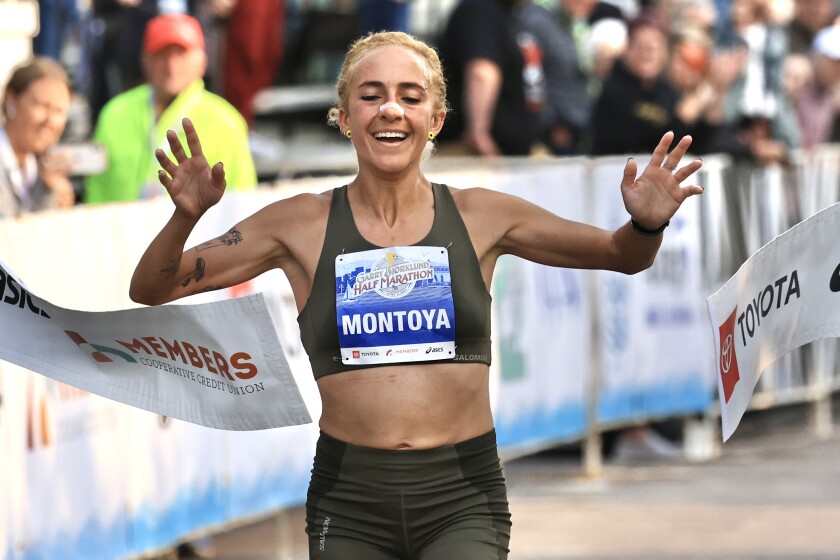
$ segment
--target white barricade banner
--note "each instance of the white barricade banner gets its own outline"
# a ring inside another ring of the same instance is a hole
[[[11,560],[15,546],[12,530],[13,517],[16,507],[20,505],[14,501],[14,492],[19,489],[19,481],[23,470],[20,466],[22,462],[22,446],[12,439],[13,430],[18,428],[22,416],[19,412],[18,406],[20,401],[19,394],[13,392],[16,387],[8,376],[3,375],[3,368],[4,364],[0,364],[0,466],[0,470],[3,474],[0,481],[0,560]]]
[[[602,369],[592,371],[598,377],[596,383],[599,388],[597,416],[601,422],[613,422],[639,417],[642,413],[644,386],[643,380],[638,379],[637,365],[640,348],[638,339],[641,328],[640,309],[637,294],[643,283],[642,278],[609,271],[594,271],[598,282],[595,307],[597,311],[601,335],[593,341],[593,348],[600,346],[598,351],[602,361]],[[628,222],[629,216],[624,206],[619,187],[626,162],[626,158],[600,158],[592,170],[592,182],[590,186],[594,199],[590,223],[606,230],[614,230]]]
[[[585,432],[586,381],[590,374],[588,353],[590,330],[589,297],[584,271],[542,266],[511,256],[505,256],[498,261],[493,283],[494,319],[492,330],[497,345],[492,359],[499,372],[498,398],[494,403],[494,415],[499,446],[506,452],[519,452],[578,437]],[[521,197],[568,219],[585,221],[587,165],[582,158],[562,163],[530,164],[526,167],[496,174],[493,181],[500,190]]]
[[[228,503],[235,490],[227,487],[229,454],[226,435],[237,436],[254,433],[258,438],[286,430],[250,432],[223,432],[188,423],[152,415],[136,410],[129,410],[132,444],[126,451],[126,463],[130,465],[132,477],[127,496],[129,533],[132,539],[130,550],[152,550],[177,541],[184,535],[195,532],[203,527],[220,526],[228,520]],[[156,453],[148,453],[148,449],[154,449]]]
[[[22,425],[13,433],[24,453],[19,480],[20,494],[15,498],[18,551],[22,560],[54,558],[95,560],[126,557],[129,532],[126,523],[126,493],[132,486],[131,474],[133,466],[126,456],[132,440],[123,411],[130,409],[118,403],[25,370],[8,371],[16,366],[4,364],[3,371],[26,385],[20,400],[25,408]]]
[[[688,342],[704,339],[707,335],[707,318],[701,281],[699,198],[693,197],[684,202],[666,230],[662,244],[651,267],[637,276],[642,282],[637,286],[634,299],[638,305],[631,329],[636,330],[633,344],[637,346],[634,368],[645,387],[644,413],[648,418],[689,411],[704,412],[714,401],[714,379],[711,367],[712,353],[708,345]]]
[[[691,411],[702,412],[707,408],[712,396],[711,356],[708,347],[687,343],[707,334],[700,269],[699,198],[691,198],[686,201],[671,221],[653,265],[647,270],[632,276],[606,271],[596,271],[599,284],[598,309],[602,333],[601,342],[603,365],[598,413],[602,422],[613,422],[661,416]],[[618,189],[626,162],[625,158],[599,158],[592,171],[594,200],[592,223],[610,231],[625,225],[629,218]],[[638,156],[640,166],[645,164],[644,156]]]
[[[69,310],[54,305],[29,292],[8,268],[0,262],[0,332],[5,333],[0,342],[0,358],[62,382],[125,404],[213,428],[232,430],[255,430],[310,423],[311,419],[287,363],[264,301],[261,295],[197,305],[171,305],[97,313]]]
[[[715,346],[717,378],[721,408],[723,441],[731,436],[747,408],[761,372],[773,363],[798,347],[818,339],[840,336],[840,250],[836,242],[840,232],[840,205],[835,204],[791,228],[753,254],[719,290],[707,298]]]

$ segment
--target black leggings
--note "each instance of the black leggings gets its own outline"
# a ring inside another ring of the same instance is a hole
[[[507,560],[511,524],[505,485],[496,447],[495,430],[486,434],[460,443],[427,450],[385,450],[355,446],[335,439],[322,432],[318,441],[306,507],[310,558],[320,560]]]

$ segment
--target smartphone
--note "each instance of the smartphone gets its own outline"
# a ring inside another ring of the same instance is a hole
[[[83,176],[100,174],[106,170],[108,165],[108,160],[106,151],[103,146],[92,142],[82,142],[78,143],[72,143],[60,144],[54,147],[51,151],[58,152],[63,152],[69,161],[70,165],[70,170],[69,174],[72,176]]]

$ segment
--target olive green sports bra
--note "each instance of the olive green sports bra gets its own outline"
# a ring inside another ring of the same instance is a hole
[[[428,235],[415,246],[448,247],[451,272],[451,284],[455,315],[455,356],[450,361],[484,363],[489,365],[491,360],[491,298],[483,281],[478,260],[464,223],[447,186],[432,183],[435,205],[435,215],[433,225]],[[315,378],[346,371],[393,365],[388,363],[369,365],[351,365],[342,363],[336,317],[336,291],[335,258],[342,253],[351,253],[380,248],[362,237],[355,224],[347,197],[347,185],[334,189],[324,243],[317,267],[310,296],[298,317],[302,343],[309,357]]]

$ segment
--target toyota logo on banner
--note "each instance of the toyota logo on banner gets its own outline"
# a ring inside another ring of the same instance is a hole
[[[734,332],[737,311],[737,307],[723,324],[719,328],[721,345],[720,347],[719,364],[725,402],[729,401],[736,385],[740,378],[738,369],[737,356],[735,351]]]
[[[731,366],[734,354],[733,343],[734,338],[733,338],[732,334],[728,334],[725,340],[721,344],[721,370],[723,374],[728,374]]]

